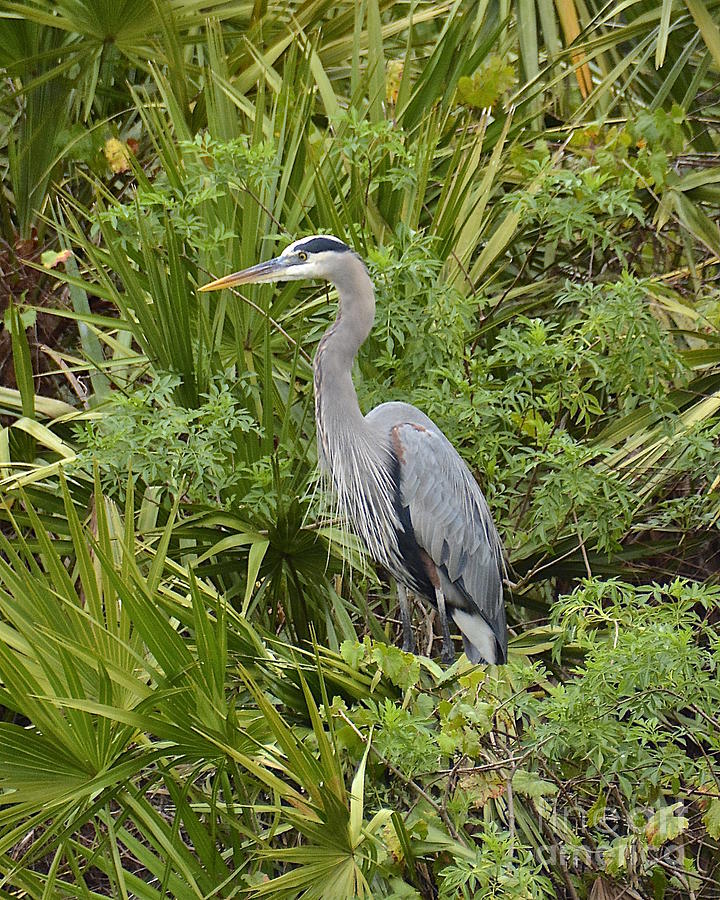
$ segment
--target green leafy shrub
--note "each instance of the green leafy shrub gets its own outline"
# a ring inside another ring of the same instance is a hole
[[[448,900],[461,896],[465,898],[492,897],[501,900],[542,900],[556,896],[551,880],[542,874],[542,869],[529,848],[519,846],[508,833],[491,826],[480,832],[480,846],[474,860],[459,860],[443,868],[439,899]]]
[[[131,202],[114,204],[98,213],[97,222],[107,222],[115,231],[122,247],[133,246],[137,239],[137,216],[142,214],[149,240],[164,244],[165,220],[170,220],[176,232],[189,248],[205,257],[219,259],[231,255],[229,242],[238,238],[238,230],[228,227],[228,220],[217,210],[231,198],[236,198],[252,185],[268,182],[277,177],[272,143],[267,142],[253,143],[245,136],[223,141],[214,139],[206,132],[201,132],[191,141],[179,141],[175,147],[177,170],[163,167],[153,174],[152,181],[142,176]]]
[[[158,486],[175,496],[185,494],[190,502],[213,502],[228,507],[241,505],[248,481],[254,486],[257,479],[245,464],[244,442],[248,434],[261,435],[261,428],[247,409],[248,396],[243,394],[243,378],[230,384],[216,380],[211,383],[210,392],[201,398],[201,405],[192,409],[181,407],[174,400],[174,392],[180,382],[179,376],[165,375],[123,394],[115,392],[102,411],[102,417],[83,426],[78,432],[78,444],[82,449],[77,463],[89,473],[98,457],[103,461],[101,479],[106,490],[115,496],[124,489],[129,473],[146,486]]]

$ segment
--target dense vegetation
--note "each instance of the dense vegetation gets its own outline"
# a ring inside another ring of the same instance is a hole
[[[711,898],[720,896],[720,643],[717,578],[720,508],[720,32],[719,0],[515,0],[272,4],[183,0],[32,0],[2,4],[0,46],[5,88],[0,108],[0,822],[0,897],[552,898]],[[403,397],[429,412],[459,449],[487,494],[508,551],[510,659],[505,667],[439,666],[431,616],[415,610],[421,657],[400,652],[394,591],[335,519],[317,484],[310,359],[335,310],[325,287],[291,284],[198,296],[197,285],[270,256],[291,239],[313,232],[336,233],[366,258],[377,287],[378,315],[355,372],[362,405]]]

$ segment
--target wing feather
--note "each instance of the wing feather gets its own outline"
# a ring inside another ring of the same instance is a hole
[[[447,596],[448,603],[471,614],[480,614],[494,632],[502,660],[506,659],[507,639],[502,584],[503,565],[502,546],[484,496],[461,457],[441,432],[411,423],[396,425],[393,431],[394,442],[399,451],[401,502],[408,510],[417,543],[443,572],[458,592],[455,598]]]

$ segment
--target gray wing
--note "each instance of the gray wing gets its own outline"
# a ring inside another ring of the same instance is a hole
[[[479,613],[493,631],[504,662],[507,654],[507,637],[502,585],[503,564],[502,545],[485,498],[463,460],[442,433],[418,424],[397,424],[392,430],[393,445],[400,465],[400,492],[403,506],[407,507],[417,543],[457,590],[449,592],[448,605],[471,614]]]

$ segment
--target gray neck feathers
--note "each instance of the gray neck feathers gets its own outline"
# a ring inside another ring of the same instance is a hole
[[[372,556],[383,563],[387,557],[389,536],[399,524],[395,513],[391,458],[384,436],[375,433],[362,415],[351,375],[355,356],[372,329],[375,310],[374,288],[363,263],[357,256],[343,254],[341,272],[332,278],[340,299],[337,318],[320,341],[314,362],[315,401],[319,459],[322,471],[329,476],[337,497],[337,512],[343,520],[352,522],[356,531],[364,540]]]
[[[339,298],[338,317],[320,341],[314,362],[316,411],[319,441],[324,441],[329,434],[348,431],[361,434],[366,425],[358,404],[357,396],[351,377],[353,362],[360,347],[370,333],[374,321],[375,307],[374,288],[364,265],[359,258],[348,253],[343,256],[343,271],[333,279]]]

